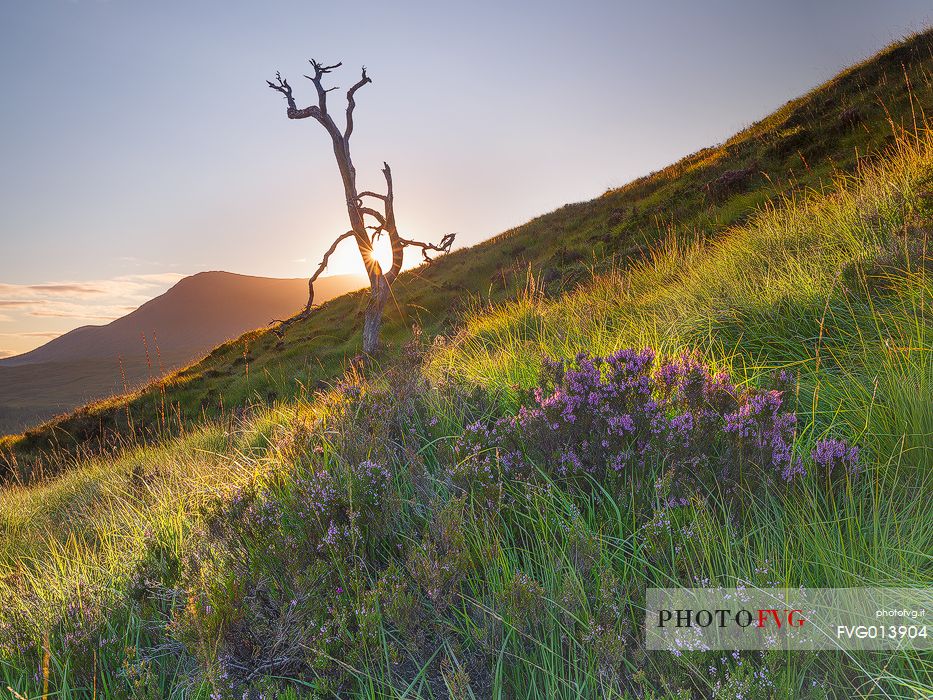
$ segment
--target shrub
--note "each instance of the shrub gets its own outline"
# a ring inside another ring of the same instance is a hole
[[[854,475],[858,472],[859,447],[851,446],[844,440],[833,438],[817,441],[815,448],[811,453],[811,457],[815,465],[823,470],[828,479],[846,475]]]
[[[544,377],[515,415],[467,426],[455,449],[456,461],[447,471],[453,486],[472,493],[488,505],[501,498],[503,478],[526,480],[539,469],[552,478],[579,483],[643,478],[647,467],[664,465],[681,488],[705,481],[709,487],[716,480],[727,488],[751,479],[789,482],[806,473],[801,459],[793,453],[797,416],[785,407],[784,396],[792,378],[784,372],[773,380],[778,388],[738,390],[726,372],[714,372],[695,354],[687,353],[657,362],[652,349],[623,349],[605,358],[579,354],[572,363],[546,360]]]
[[[470,568],[470,554],[465,535],[466,525],[466,505],[462,499],[454,499],[439,510],[425,529],[420,546],[413,548],[408,557],[407,566],[409,574],[438,612],[442,612],[459,599],[459,587]]]

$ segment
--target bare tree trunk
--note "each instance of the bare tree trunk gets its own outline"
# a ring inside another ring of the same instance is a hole
[[[389,297],[390,289],[384,275],[380,274],[377,283],[371,287],[370,299],[365,311],[362,338],[362,349],[364,354],[372,356],[378,352],[380,343],[380,333],[384,309]]]
[[[455,234],[446,234],[438,245],[401,238],[397,229],[394,210],[394,198],[391,171],[386,162],[383,171],[387,188],[385,194],[357,190],[356,171],[351,158],[349,144],[354,125],[355,93],[371,81],[363,67],[361,79],[348,90],[345,127],[342,132],[329,113],[327,107],[327,94],[330,90],[323,87],[323,77],[342,64],[328,65],[312,60],[314,76],[304,76],[313,82],[318,98],[318,103],[299,110],[294,99],[291,86],[277,73],[275,82],[267,81],[270,88],[282,93],[287,103],[287,115],[289,119],[313,118],[323,126],[331,137],[335,157],[344,188],[351,230],[338,237],[325,254],[317,270],[309,280],[309,297],[305,310],[299,315],[280,323],[277,331],[280,335],[289,324],[307,316],[313,307],[315,281],[326,268],[328,260],[340,242],[351,237],[355,239],[370,282],[370,299],[365,312],[363,334],[363,353],[370,355],[377,353],[383,312],[391,293],[391,286],[401,271],[405,246],[420,247],[425,261],[430,262],[429,251],[445,253],[450,250]],[[373,255],[373,243],[382,234],[388,235],[392,251],[391,269],[385,273]],[[363,196],[383,202],[383,212],[363,205]],[[366,215],[375,221],[374,225],[366,226]]]

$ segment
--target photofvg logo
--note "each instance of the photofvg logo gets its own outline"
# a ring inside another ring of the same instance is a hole
[[[739,650],[894,649],[898,648],[933,649],[933,588],[802,588],[794,589],[749,587],[732,588],[649,588],[647,594],[645,629],[647,649],[681,653],[686,651]]]
[[[774,624],[779,630],[782,626],[793,627],[802,627],[806,622],[801,609],[790,609],[760,608],[753,610],[742,608],[736,611],[728,608],[704,609],[679,608],[658,610],[658,626],[662,628],[667,626],[691,628],[695,626],[705,628],[714,625],[723,629],[731,624],[744,629],[754,624],[759,628],[764,628]]]

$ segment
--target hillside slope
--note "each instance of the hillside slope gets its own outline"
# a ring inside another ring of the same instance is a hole
[[[112,453],[65,460],[71,468],[58,476],[0,487],[0,684],[21,697],[268,698],[600,700],[933,698],[929,639],[900,637],[883,650],[708,650],[690,642],[667,653],[645,649],[645,593],[650,587],[734,587],[739,601],[754,590],[907,586],[933,606],[933,509],[933,414],[933,131],[920,121],[881,154],[825,182],[820,192],[796,190],[706,237],[673,230],[636,257],[611,258],[591,273],[565,260],[555,273],[577,281],[567,290],[529,277],[516,295],[503,288],[462,311],[457,321],[433,319],[427,329],[451,328],[442,338],[414,334],[403,349],[281,398],[165,429],[158,440],[128,440]],[[239,383],[248,391],[276,386],[269,376],[288,349],[254,333],[223,347],[164,387],[166,397]],[[143,410],[145,391],[97,412]],[[321,377],[338,363],[309,368],[293,358],[291,368]],[[351,302],[353,297],[325,304],[320,316]],[[292,335],[304,349],[323,339]],[[568,225],[563,242],[588,230]]]
[[[456,251],[431,264],[402,274],[393,287],[394,303],[388,308],[384,336],[389,346],[397,348],[417,323],[428,336],[451,331],[465,311],[478,304],[512,298],[525,287],[530,270],[547,295],[557,294],[590,278],[593,272],[638,260],[662,239],[694,240],[719,234],[725,227],[742,221],[761,205],[790,193],[824,186],[835,172],[851,172],[860,160],[893,143],[898,128],[912,128],[927,110],[933,112],[933,33],[927,31],[891,47],[797,99],[718,146],[702,150],[662,170],[588,202],[570,204],[473,247]],[[258,332],[218,348],[200,362],[169,377],[165,382],[120,400],[97,404],[6,444],[22,455],[104,439],[105,435],[162,424],[166,406],[183,421],[219,415],[233,407],[291,397],[339,373],[343,364],[357,354],[364,293],[344,296],[323,305],[313,317],[290,328],[283,343],[270,332]]]
[[[307,281],[303,279],[272,279],[217,271],[199,273],[181,280],[163,294],[145,303],[127,315],[101,326],[84,326],[71,331],[27,353],[0,360],[0,433],[17,430],[95,399],[124,392],[198,358],[219,344],[250,330],[266,326],[272,318],[287,318],[303,306],[307,297]],[[365,277],[344,275],[321,278],[318,294],[326,300],[364,286]]]

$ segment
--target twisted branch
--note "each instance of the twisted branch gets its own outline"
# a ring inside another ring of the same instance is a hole
[[[376,219],[379,223],[380,227],[384,228],[387,222],[386,218],[379,212],[371,208],[362,206],[358,206],[359,211],[363,214],[368,215]]]
[[[355,100],[355,94],[361,87],[373,81],[367,75],[365,65],[362,69],[362,78],[347,91],[346,126],[343,136],[345,142],[348,142],[353,130],[353,114],[356,105]]]
[[[286,329],[292,324],[307,317],[313,309],[314,295],[314,283],[326,268],[330,257],[333,254],[340,243],[347,238],[355,236],[355,232],[351,230],[339,236],[334,240],[330,247],[325,253],[317,269],[309,279],[308,284],[308,300],[305,308],[301,313],[286,320],[274,319],[269,324],[279,324],[274,330],[277,336],[282,337]]]
[[[428,251],[432,251],[442,253],[449,253],[452,245],[455,239],[456,233],[449,233],[444,235],[438,244],[429,243],[413,240],[403,239],[399,239],[403,246],[421,247],[422,251],[422,255],[425,262],[430,263],[434,259],[428,255]]]
[[[358,194],[358,200],[361,206],[362,204],[362,197],[367,197],[376,198],[385,201],[386,199],[386,195],[384,195],[370,191],[363,191]]]
[[[271,81],[266,81],[270,88],[280,92],[284,95],[290,110],[297,110],[297,107],[293,97],[291,86],[288,84],[287,80],[282,78],[280,72],[276,71],[276,84]]]
[[[314,84],[318,97],[318,106],[323,115],[327,115],[326,100],[326,94],[331,90],[323,88],[323,76],[331,72],[342,65],[342,62],[332,65],[325,65],[312,58],[309,62],[313,67],[315,73],[313,77],[307,75],[303,76],[307,78]]]
[[[312,117],[323,123],[323,116],[319,107],[314,105],[301,109],[298,108],[294,99],[291,86],[288,84],[287,80],[282,78],[279,72],[276,72],[276,82],[266,81],[269,87],[283,94],[287,102],[287,109],[286,113],[289,119],[303,119],[308,117]]]
[[[437,244],[402,238],[398,232],[395,218],[394,205],[394,190],[391,169],[388,163],[384,162],[383,172],[386,182],[386,194],[381,194],[369,191],[364,191],[359,194],[357,205],[361,213],[370,215],[380,222],[371,239],[375,241],[384,231],[389,235],[393,256],[392,268],[384,274],[387,281],[390,285],[400,273],[404,258],[404,249],[409,246],[420,248],[424,262],[431,263],[433,259],[428,252],[448,253],[455,239],[456,233],[446,234]],[[384,214],[380,215],[375,209],[363,206],[362,200],[364,196],[382,200],[384,208]]]

